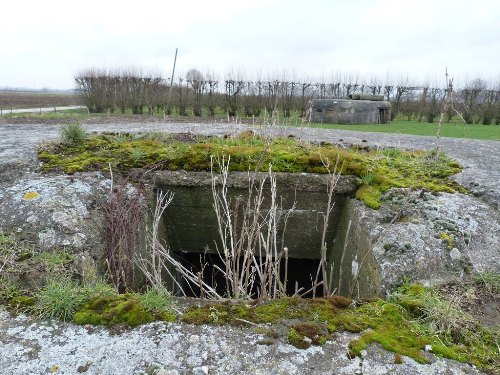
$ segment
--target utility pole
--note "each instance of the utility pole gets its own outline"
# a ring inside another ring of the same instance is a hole
[[[167,98],[167,102],[166,105],[168,106],[170,104],[172,88],[173,86],[173,81],[175,72],[177,56],[178,52],[178,48],[176,48],[175,53],[173,68],[171,77],[170,78],[170,85],[168,94]],[[166,117],[166,113],[164,108],[164,121]]]

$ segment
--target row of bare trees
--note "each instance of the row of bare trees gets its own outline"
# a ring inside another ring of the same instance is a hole
[[[203,73],[193,68],[184,75],[168,81],[157,74],[145,74],[138,70],[109,71],[100,69],[89,69],[75,76],[75,82],[85,104],[91,112],[112,112],[119,110],[124,113],[129,109],[135,114],[158,113],[201,116],[214,116],[218,111],[229,116],[259,117],[266,113],[270,115],[278,111],[283,117],[289,117],[293,114],[303,117],[307,111],[309,100],[315,98],[343,98],[355,93],[382,95],[392,103],[392,115],[420,121],[434,122],[441,110],[446,92],[446,88],[427,84],[413,84],[407,79],[400,79],[395,82],[378,80],[373,78],[366,83],[357,76],[351,75],[339,76],[319,82],[306,82],[302,80],[287,78],[250,80],[230,75],[221,81],[214,73]],[[475,79],[456,89],[455,96],[457,109],[468,123],[500,124],[500,84],[495,86],[480,79]],[[449,121],[454,115],[450,112],[447,117]]]

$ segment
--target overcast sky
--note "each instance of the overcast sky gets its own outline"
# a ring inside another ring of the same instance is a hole
[[[491,82],[500,83],[500,0],[251,0],[174,0],[87,0],[83,1],[53,0],[17,0],[1,2],[0,11],[0,87],[74,88],[73,76],[88,67],[124,68],[140,65],[144,70],[159,72],[165,77],[170,77],[176,46],[179,50],[177,66],[179,74],[195,68],[216,73],[221,79],[230,74],[252,78],[260,74],[263,78],[285,74],[306,79],[322,79],[337,74],[357,74],[368,79],[375,77],[385,80],[388,75],[393,80],[408,76],[413,81],[443,82],[445,66],[458,82],[479,77]]]

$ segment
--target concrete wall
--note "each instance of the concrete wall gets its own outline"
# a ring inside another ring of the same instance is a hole
[[[165,215],[165,227],[169,245],[174,252],[191,252],[202,253],[206,251],[216,253],[216,243],[220,248],[220,240],[216,218],[213,207],[210,172],[158,172],[155,184],[157,189],[172,191],[175,196]],[[322,220],[327,204],[326,183],[329,176],[312,174],[297,174],[277,173],[277,193],[281,208],[279,214],[284,215],[296,204],[288,219],[283,246],[288,247],[291,258],[319,259],[321,246]],[[338,186],[334,209],[332,213],[327,235],[328,242],[332,242],[335,236],[335,229],[347,196],[352,195],[357,187],[357,178],[350,176],[342,176]],[[239,196],[244,200],[248,195],[248,173],[231,173],[228,194],[233,204]],[[268,186],[265,190],[266,196],[263,206],[264,213],[268,206],[270,198]],[[281,239],[283,232],[283,222],[280,222],[278,238]],[[256,180],[263,178],[267,174],[259,173]]]
[[[335,199],[335,206],[331,214],[326,239],[328,249],[327,262],[334,265],[333,287],[338,289],[341,294],[359,297],[371,297],[380,293],[380,268],[372,254],[373,239],[370,233],[371,224],[367,222],[366,213],[371,210],[351,196],[356,188],[356,178],[352,176],[342,176]],[[205,172],[180,172],[157,172],[155,184],[156,188],[173,192],[175,196],[164,217],[163,224],[165,240],[169,244],[171,251],[181,257],[186,253],[216,253],[216,244],[221,248],[216,218],[214,213],[210,174]],[[290,258],[320,260],[320,254],[323,223],[323,216],[327,206],[326,182],[329,176],[310,174],[283,174],[277,174],[277,190],[283,209],[280,214],[285,214],[295,202],[295,208],[289,217],[283,243],[281,241],[284,226],[280,225],[278,235],[280,248],[288,246]],[[233,204],[238,197],[246,197],[248,193],[248,174],[239,172],[230,174],[228,194]],[[266,174],[260,174],[256,179],[263,178]],[[350,231],[346,230],[350,221]],[[303,269],[302,272],[307,273],[311,271]],[[290,274],[291,278],[298,276]]]
[[[378,296],[381,294],[381,272],[379,262],[374,258],[372,250],[376,241],[371,230],[374,226],[367,216],[370,211],[363,203],[354,199],[348,199],[344,206],[336,228],[336,240],[329,249],[328,258],[329,262],[333,262],[334,268],[334,278],[333,287],[337,289],[337,293],[358,298]]]
[[[390,121],[391,111],[391,104],[387,101],[358,100],[340,99],[314,99],[309,102],[311,121],[316,122],[338,124],[371,124],[386,123]]]

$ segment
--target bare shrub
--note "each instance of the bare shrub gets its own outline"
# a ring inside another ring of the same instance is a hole
[[[337,184],[340,178],[340,174],[339,172],[342,168],[339,164],[339,158],[338,155],[333,167],[328,159],[322,161],[327,170],[329,175],[329,178],[327,182],[327,195],[328,199],[325,213],[323,215],[323,223],[321,243],[321,248],[320,261],[315,279],[312,286],[313,298],[316,297],[316,291],[319,286],[323,286],[323,296],[329,296],[335,293],[333,286],[333,274],[334,266],[333,261],[328,267],[327,256],[327,249],[326,236],[329,225],[330,217],[335,203],[333,199]],[[320,281],[319,277],[320,273],[322,276],[322,281]]]
[[[129,179],[121,176],[118,181],[112,185],[107,201],[102,203],[102,207],[105,215],[107,230],[107,243],[106,262],[108,270],[108,276],[111,282],[119,293],[123,293],[132,288],[135,283],[134,260],[134,255],[137,236],[144,214],[145,206],[141,184],[132,185]]]
[[[152,226],[147,237],[147,244],[150,252],[147,258],[139,254],[136,254],[135,261],[137,265],[143,273],[152,289],[158,292],[164,291],[163,271],[168,269],[165,263],[165,257],[163,253],[165,248],[159,239],[159,232],[160,222],[164,212],[173,199],[174,195],[171,193],[159,191],[156,197],[156,205],[152,214],[153,218]],[[172,279],[175,279],[173,275],[169,273]]]
[[[188,285],[191,283],[197,286],[200,290],[202,296],[212,298],[222,298],[210,284],[204,282],[200,274],[192,271],[186,267],[171,253],[169,248],[159,240],[159,229],[162,216],[165,211],[173,199],[173,193],[158,191],[156,199],[156,203],[153,215],[152,229],[148,233],[148,248],[150,252],[146,258],[139,254],[135,258],[135,262],[145,276],[153,290],[162,293],[165,289],[163,275],[164,271],[178,288],[183,295],[187,295],[186,294],[181,284],[177,281],[177,277],[171,271],[171,269],[175,270],[180,276],[187,281]]]
[[[220,171],[217,177],[212,167],[212,182],[213,204],[217,219],[218,228],[221,247],[217,249],[224,264],[224,269],[218,269],[225,277],[227,289],[227,293],[235,298],[248,297],[253,295],[254,286],[258,286],[256,293],[257,298],[277,298],[286,295],[286,277],[281,281],[280,274],[281,259],[285,258],[285,276],[287,272],[288,251],[283,242],[284,238],[284,232],[282,237],[281,248],[278,243],[278,227],[282,210],[278,207],[276,183],[276,179],[270,168],[266,177],[257,182],[254,174],[249,175],[248,195],[245,200],[237,198],[233,208],[228,195],[228,175],[230,158],[226,162],[224,158],[218,161]],[[269,180],[270,206],[267,210],[262,207],[264,199],[265,187]],[[288,217],[293,210],[293,206],[283,217],[285,231]],[[220,188],[217,183],[219,179]]]
[[[174,268],[178,275],[185,280],[190,288],[198,288],[202,297],[215,298],[219,299],[224,296],[238,299],[255,297],[266,299],[278,298],[286,295],[288,252],[287,248],[283,247],[284,235],[287,220],[294,207],[284,214],[282,209],[278,204],[275,176],[271,173],[271,166],[267,175],[259,181],[256,181],[256,174],[249,173],[248,196],[244,199],[239,197],[232,203],[228,193],[229,160],[222,159],[218,161],[219,173],[214,172],[214,162],[212,158],[212,182],[213,206],[216,213],[220,243],[216,245],[223,266],[213,265],[215,271],[220,272],[225,280],[226,290],[222,293],[218,292],[215,285],[204,280],[203,274],[207,264],[202,264],[201,271],[196,272],[183,265],[158,238],[158,233],[161,217],[173,198],[172,194],[159,192],[157,196],[157,204],[153,216],[153,227],[149,234],[149,258],[135,257],[136,263],[146,276],[148,281],[154,289],[163,289],[162,273],[167,273],[182,293],[187,294],[170,270]],[[263,209],[264,196],[268,185],[270,196],[269,208]],[[283,222],[283,234],[280,242],[278,236],[278,224]],[[280,278],[280,267],[283,260],[285,264],[284,278]]]

